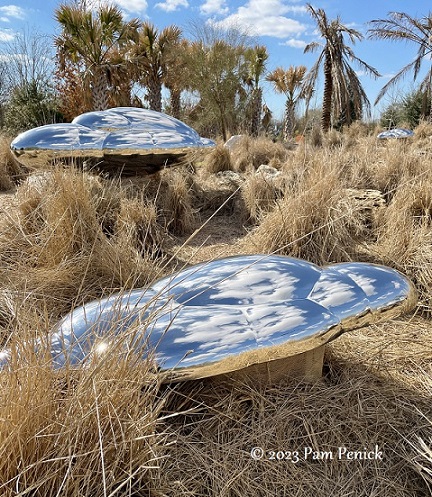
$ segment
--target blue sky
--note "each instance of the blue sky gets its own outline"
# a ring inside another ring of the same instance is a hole
[[[316,59],[316,54],[303,54],[303,47],[311,41],[318,40],[313,22],[305,8],[306,3],[302,0],[144,0],[116,0],[127,17],[136,17],[149,20],[159,27],[175,24],[183,28],[186,33],[193,21],[207,22],[211,21],[225,23],[234,22],[256,37],[256,41],[267,46],[270,56],[267,69],[271,70],[278,66],[286,67],[303,64],[310,68]],[[321,0],[316,2],[310,1],[315,8],[324,8],[330,20],[340,15],[342,22],[366,34],[368,21],[387,17],[388,11],[403,11],[415,17],[425,16],[432,10],[430,1],[422,0],[362,0]],[[0,45],[12,39],[18,33],[24,29],[34,30],[40,33],[55,35],[58,29],[54,19],[54,12],[61,2],[56,0],[0,0]],[[382,86],[402,67],[413,59],[417,49],[416,45],[393,42],[365,40],[356,44],[354,48],[356,55],[377,69],[383,76],[376,81],[360,73],[361,80],[372,104]],[[281,117],[283,113],[284,97],[275,95],[267,83],[264,90],[264,99],[276,117]],[[373,116],[377,117],[380,109],[387,104],[400,93],[413,88],[412,78],[408,77],[404,84],[385,97],[379,107],[373,110]],[[318,105],[322,93],[318,87],[316,104]]]

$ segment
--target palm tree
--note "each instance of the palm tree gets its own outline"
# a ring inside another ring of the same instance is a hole
[[[166,77],[168,62],[172,48],[179,43],[181,35],[181,31],[179,27],[172,25],[165,28],[159,32],[155,26],[149,22],[144,22],[139,31],[139,37],[138,42],[133,51],[134,58],[139,75],[138,82],[147,88],[147,98],[150,109],[160,112],[162,108],[162,86]]]
[[[84,63],[86,77],[91,88],[93,106],[93,110],[105,110],[108,106],[108,92],[112,72],[120,66],[127,64],[126,58],[122,58],[113,63],[112,58],[113,54],[123,53],[128,44],[136,37],[136,31],[140,23],[136,18],[128,22],[124,22],[121,10],[117,6],[101,5],[95,13],[78,5],[67,5],[63,4],[55,12],[55,17],[62,28],[62,34],[56,38],[55,43],[58,49],[60,66],[65,65],[66,58],[75,63]]]
[[[191,89],[187,62],[188,60],[188,52],[190,49],[190,45],[189,41],[185,39],[182,39],[174,45],[170,51],[166,61],[166,71],[164,80],[164,84],[170,93],[170,107],[172,116],[178,119],[181,117],[181,94],[183,90]]]
[[[245,51],[245,58],[247,66],[247,74],[246,83],[252,88],[250,98],[251,111],[250,130],[250,134],[253,136],[258,136],[261,118],[262,100],[262,89],[260,86],[260,80],[265,70],[267,60],[269,56],[266,47],[257,45],[253,48],[250,48]]]
[[[432,14],[431,12],[425,17],[418,19],[414,18],[407,14],[402,12],[390,12],[387,19],[380,19],[371,21],[370,24],[375,27],[368,31],[370,38],[397,41],[412,41],[418,45],[417,55],[414,60],[405,66],[392,78],[388,82],[382,89],[378,95],[376,103],[382,98],[384,94],[410,71],[412,70],[415,81],[420,71],[424,59],[431,60],[432,50]],[[420,90],[426,93],[430,100],[432,95],[431,89],[432,77],[432,63],[420,85]],[[428,119],[432,122],[432,108]]]
[[[315,10],[311,5],[307,3],[307,9],[315,21],[323,43],[313,42],[305,46],[304,53],[320,51],[318,59],[309,72],[304,85],[304,89],[308,101],[311,97],[318,77],[320,66],[323,65],[324,79],[324,88],[322,110],[322,128],[325,132],[330,129],[332,116],[339,116],[344,112],[349,121],[352,109],[357,117],[361,117],[364,110],[369,110],[370,104],[359,79],[349,62],[353,61],[365,72],[375,77],[379,76],[378,71],[356,56],[351,48],[345,42],[343,35],[347,35],[352,44],[363,39],[363,35],[359,32],[342,24],[339,16],[334,20],[329,21],[324,10],[320,9]]]
[[[283,138],[285,141],[293,137],[295,121],[295,109],[300,99],[304,97],[302,89],[303,80],[306,73],[306,67],[301,65],[296,67],[291,66],[286,70],[279,66],[266,76],[266,80],[273,83],[274,88],[278,93],[282,93],[286,95],[285,113]]]

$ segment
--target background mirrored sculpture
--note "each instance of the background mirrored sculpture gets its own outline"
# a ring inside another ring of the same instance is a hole
[[[76,117],[71,123],[55,124],[38,127],[20,134],[11,142],[11,148],[18,161],[27,166],[33,167],[49,160],[72,159],[78,163],[93,159],[99,168],[107,172],[120,172],[124,174],[149,173],[154,172],[164,166],[178,163],[189,151],[204,149],[216,145],[213,141],[199,136],[197,132],[182,122],[165,114],[146,109],[125,107],[120,107],[102,111],[89,112]]]

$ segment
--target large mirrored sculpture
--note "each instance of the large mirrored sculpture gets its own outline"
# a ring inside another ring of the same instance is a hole
[[[70,123],[45,125],[22,133],[15,138],[11,144],[11,148],[20,163],[32,167],[48,160],[73,158],[78,161],[90,158],[97,159],[101,169],[112,171],[121,169],[123,173],[144,171],[153,172],[164,165],[177,162],[190,150],[211,147],[215,145],[213,141],[199,136],[197,132],[182,122],[165,114],[142,108],[120,107],[102,111],[88,112],[77,117]]]
[[[262,364],[288,364],[288,368],[307,376],[321,375],[324,345],[345,331],[396,316],[411,309],[416,304],[416,294],[410,282],[397,271],[382,266],[360,263],[341,263],[322,268],[301,260],[282,256],[252,255],[232,257],[199,264],[159,280],[148,289],[139,289],[89,303],[76,309],[61,320],[51,338],[51,354],[56,367],[83,364],[107,353],[121,354],[131,350],[154,351],[155,359],[160,370],[168,372],[171,379],[193,379],[229,373]]]

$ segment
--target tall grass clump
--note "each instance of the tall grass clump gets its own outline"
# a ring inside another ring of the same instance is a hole
[[[383,263],[396,268],[406,274],[412,279],[420,293],[420,308],[428,314],[432,313],[432,203],[431,180],[431,176],[423,177],[414,182],[408,182],[398,189],[388,207],[384,212],[382,222],[378,230],[378,241],[368,247],[371,257]]]
[[[113,236],[113,231],[124,223],[126,205],[121,202],[122,191],[118,188],[105,188],[100,179],[79,171],[59,169],[24,184],[17,190],[16,207],[4,221],[0,235],[0,281],[5,288],[27,295],[27,301],[37,306],[41,305],[48,306],[44,311],[58,315],[68,310],[73,303],[100,296],[105,291],[124,287],[143,286],[153,279],[156,273],[156,266],[144,252],[132,244],[122,242],[122,231]],[[142,239],[139,243],[141,248],[146,234],[155,232],[155,228],[145,223],[154,223],[152,216],[140,219],[141,227],[136,234]]]
[[[229,149],[222,144],[218,144],[215,148],[208,153],[204,158],[204,167],[206,172],[210,174],[214,174],[225,171],[229,171],[234,169]]]
[[[235,170],[242,172],[253,171],[257,169],[263,164],[278,168],[285,162],[291,153],[289,146],[279,142],[274,142],[270,139],[265,137],[260,137],[255,139],[244,135],[238,144],[236,144],[231,153],[235,168]]]
[[[323,264],[335,261],[351,260],[352,256],[357,253],[357,246],[367,225],[364,212],[361,206],[342,186],[337,169],[330,170],[330,166],[323,165],[312,169],[297,190],[289,192],[263,220],[259,226],[248,236],[246,244],[258,252],[271,253],[275,252],[305,259],[318,264]]]
[[[162,187],[155,200],[155,204],[160,207],[163,216],[166,229],[172,234],[177,235],[187,234],[194,230],[196,224],[195,211],[193,207],[193,199],[194,182],[191,175],[181,170],[173,169],[166,169],[161,176]]]
[[[265,174],[257,174],[252,173],[247,176],[246,180],[241,187],[241,193],[244,204],[250,220],[253,223],[259,223],[262,218],[276,206],[277,201],[283,197],[283,189],[281,184],[278,179]]]
[[[0,191],[7,191],[12,189],[16,184],[23,176],[22,168],[18,165],[17,161],[13,157],[10,148],[10,140],[4,136],[0,136]]]
[[[0,379],[0,494],[5,497],[31,495],[35,497],[70,497],[116,495],[149,495],[153,474],[157,469],[164,437],[156,432],[163,400],[158,397],[159,386],[150,360],[122,358],[115,351],[79,369],[54,370],[49,361],[45,361],[41,349],[38,356],[31,352],[30,338],[32,330],[21,329],[20,334],[25,338],[20,351],[20,363],[11,362],[11,370],[1,371]],[[32,323],[40,328],[46,327],[48,323],[41,321]]]
[[[125,245],[125,251],[129,247],[135,248],[141,256],[153,258],[163,255],[165,231],[158,221],[158,210],[156,205],[142,198],[123,198],[120,203],[120,206],[116,220],[115,231],[116,241],[121,245]]]

